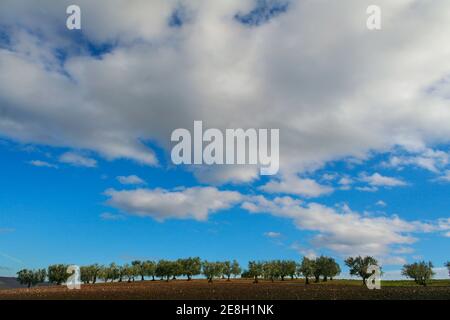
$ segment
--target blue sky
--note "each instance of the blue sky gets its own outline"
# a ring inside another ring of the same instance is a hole
[[[342,256],[326,248],[313,248],[309,242],[316,232],[298,230],[289,219],[272,216],[268,214],[250,214],[238,206],[212,214],[206,222],[187,220],[168,220],[160,223],[151,218],[131,216],[106,204],[105,190],[113,188],[134,190],[135,186],[124,186],[117,180],[118,176],[136,175],[146,181],[145,188],[164,188],[169,189],[180,186],[194,186],[198,184],[192,174],[178,168],[150,168],[124,160],[109,161],[99,160],[96,168],[76,167],[66,164],[57,164],[58,168],[36,167],[29,162],[39,158],[52,164],[56,157],[65,151],[60,149],[19,144],[3,139],[1,146],[2,181],[0,185],[1,201],[2,248],[0,259],[4,268],[2,275],[11,275],[14,271],[23,267],[36,268],[59,262],[85,264],[96,262],[105,263],[112,261],[124,263],[134,259],[167,259],[196,255],[213,260],[237,258],[243,265],[250,259],[275,259],[282,258],[299,260],[308,250],[314,250],[316,254],[328,254],[342,260]],[[329,206],[346,203],[359,212],[367,211],[377,215],[399,214],[403,219],[433,221],[446,215],[450,201],[446,195],[449,189],[448,183],[432,182],[433,176],[416,168],[401,170],[401,177],[410,184],[405,187],[385,189],[375,192],[367,192],[355,190],[341,190],[322,198],[320,202]],[[445,250],[450,243],[450,238],[434,233],[426,233],[419,236],[413,252],[399,255],[407,261],[418,259],[432,260],[438,267],[446,261]],[[337,171],[352,175],[362,171],[378,170],[384,158],[380,156],[367,163],[348,169],[344,162],[332,164],[316,173],[317,177],[336,172],[336,167],[343,167]],[[245,193],[252,187],[225,185],[224,189],[233,189]],[[387,265],[384,270],[398,270],[397,266]],[[382,171],[399,176],[396,169]],[[269,236],[271,231],[276,237]]]
[[[65,3],[43,2],[44,11],[25,1],[6,1],[0,8],[0,275],[14,275],[18,269],[44,267],[52,263],[124,263],[134,259],[155,259],[197,256],[210,260],[237,259],[245,266],[249,259],[299,259],[303,256],[331,255],[341,263],[348,255],[371,254],[380,259],[388,278],[398,278],[402,263],[425,259],[433,261],[439,276],[444,277],[450,238],[449,92],[450,48],[445,40],[448,3],[425,4],[419,9],[407,1],[399,5],[382,0],[380,6],[386,14],[385,28],[374,33],[365,29],[367,1],[351,1],[311,4],[300,1],[221,1],[205,4],[189,1],[138,1],[131,8],[119,0],[116,7],[103,2],[80,1],[83,19],[81,32],[65,29]],[[202,120],[209,128],[276,128],[280,130],[280,170],[276,176],[260,176],[256,166],[173,166],[170,157],[170,133],[177,128],[192,128],[194,120]],[[413,16],[416,24],[405,25]]]

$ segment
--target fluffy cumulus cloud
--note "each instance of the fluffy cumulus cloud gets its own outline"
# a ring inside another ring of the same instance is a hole
[[[143,189],[120,191],[110,189],[104,193],[109,197],[107,204],[128,213],[143,217],[148,216],[160,221],[167,219],[193,219],[201,221],[207,220],[209,214],[229,208],[240,201],[242,197],[238,192],[230,191],[222,191],[212,187],[194,187],[192,188],[171,190],[159,189]]]
[[[94,159],[87,157],[83,155],[72,152],[66,152],[59,157],[59,161],[62,163],[71,164],[69,165],[80,167],[87,167],[92,168],[97,166],[97,161]]]
[[[40,167],[54,168],[58,168],[58,166],[54,164],[50,163],[46,161],[38,160],[33,160],[29,161],[29,164],[33,166]]]
[[[344,256],[348,255],[369,254],[384,258],[388,261],[400,261],[398,257],[394,259],[390,254],[395,246],[406,247],[416,242],[415,233],[435,232],[447,228],[446,219],[431,223],[425,223],[418,221],[407,221],[395,216],[376,216],[364,215],[353,211],[347,206],[337,208],[325,206],[314,202],[308,203],[289,197],[279,197],[271,199],[261,196],[255,196],[246,199],[241,206],[252,213],[266,213],[281,217],[292,219],[296,226],[302,230],[312,231],[316,233],[310,241],[312,246],[318,248],[326,248]]]
[[[406,166],[414,166],[422,168],[430,171],[436,173],[438,173],[444,168],[448,165],[449,157],[447,153],[443,151],[439,150],[426,149],[419,152],[407,155],[392,155],[389,160],[383,163],[384,166],[389,167],[393,167],[398,169],[402,169]]]
[[[122,184],[127,185],[137,185],[146,184],[146,183],[143,179],[136,175],[130,175],[128,176],[119,176],[115,178]]]
[[[333,191],[333,187],[322,185],[311,179],[305,178],[300,178],[296,176],[292,176],[278,181],[271,181],[259,188],[262,190],[269,193],[278,193],[291,194],[303,196],[308,197],[316,197],[327,194],[331,193]]]
[[[370,151],[384,151],[396,146],[409,150],[418,150],[430,144],[448,142],[450,137],[448,98],[450,66],[447,22],[450,17],[450,2],[443,0],[419,3],[413,0],[395,1],[382,0],[377,3],[383,10],[383,30],[370,33],[366,28],[366,9],[371,1],[290,1],[288,7],[275,2],[258,2],[252,0],[182,1],[135,1],[132,6],[123,1],[78,1],[83,13],[82,37],[65,29],[65,8],[70,2],[42,1],[38,3],[6,0],[0,4],[0,17],[3,37],[0,52],[0,133],[15,140],[91,150],[108,159],[128,158],[151,166],[159,161],[145,142],[154,139],[168,150],[171,130],[181,127],[190,128],[194,119],[203,119],[207,126],[221,128],[280,128],[281,168],[282,172],[297,173],[346,156],[363,157]],[[237,174],[227,170],[232,179],[248,181],[252,174]],[[278,6],[272,10],[254,10],[258,3]],[[415,159],[419,165],[433,169],[428,159]],[[25,21],[18,26],[11,18],[19,13]],[[228,175],[222,172],[217,178],[227,181]]]
[[[390,187],[405,186],[406,184],[405,182],[400,179],[392,177],[384,176],[380,174],[378,172],[371,175],[367,175],[363,174],[361,178],[361,181],[365,182],[369,185],[373,187]]]
[[[332,161],[342,159],[366,159],[372,154],[402,150],[405,154],[388,162],[395,167],[414,165],[434,172],[443,170],[448,161],[446,153],[432,149],[434,145],[450,142],[450,110],[448,106],[450,87],[450,44],[448,40],[450,1],[378,0],[383,14],[382,30],[373,33],[366,28],[366,9],[371,0],[324,1],[276,1],[230,0],[198,1],[137,0],[132,3],[120,0],[76,1],[82,10],[82,31],[70,31],[65,28],[65,9],[72,1],[54,1],[2,0],[0,4],[0,135],[19,142],[67,148],[58,161],[76,166],[95,167],[99,156],[108,160],[123,158],[154,167],[160,163],[149,142],[155,143],[168,153],[171,147],[170,136],[175,128],[192,128],[194,120],[202,120],[207,128],[280,128],[280,175],[264,183],[259,191],[276,195],[287,194],[309,198],[329,194],[334,188],[347,189],[355,183],[364,183],[354,188],[367,191],[406,185],[402,179],[375,173],[361,177],[340,179],[335,187],[304,177]],[[416,241],[412,234],[430,229],[446,234],[446,221],[431,225],[406,221],[398,217],[369,217],[344,208],[338,209],[289,197],[268,198],[256,196],[245,201],[243,207],[252,212],[267,212],[292,219],[299,228],[317,232],[311,243],[342,253],[385,254],[392,245],[407,246]],[[212,213],[229,208],[247,198],[236,192],[204,186],[180,189],[107,190],[108,204],[127,213],[163,220],[173,218],[204,220]],[[249,182],[259,179],[257,168],[232,166],[216,168],[192,167],[199,182],[210,184]],[[450,180],[448,171],[441,180]],[[21,15],[21,24],[14,19]],[[273,8],[258,8],[265,4]]]
[[[265,232],[264,235],[269,238],[278,238],[282,236],[282,234],[278,232],[270,231],[269,232]]]

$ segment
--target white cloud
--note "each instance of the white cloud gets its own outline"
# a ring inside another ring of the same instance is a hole
[[[30,163],[29,164],[34,166],[39,167],[56,168],[54,169],[58,168],[58,166],[54,164],[52,164],[48,162],[40,160],[32,160],[28,162]]]
[[[273,215],[292,219],[297,227],[302,230],[315,231],[316,235],[311,240],[312,245],[317,248],[326,248],[342,255],[367,254],[383,257],[387,257],[394,246],[412,245],[417,239],[411,234],[435,231],[442,228],[437,223],[429,224],[416,221],[405,221],[396,216],[366,216],[352,211],[346,206],[339,208],[332,208],[316,203],[304,203],[290,197],[277,198],[270,200],[262,196],[254,196],[243,203],[242,207],[252,213],[269,213]]]
[[[393,167],[401,170],[404,166],[410,166],[408,165],[419,167],[430,171],[436,173],[440,172],[441,169],[448,165],[449,161],[449,157],[447,153],[443,151],[430,149],[428,148],[415,155],[400,156],[396,155],[391,156],[387,162],[383,162],[384,167]]]
[[[380,200],[376,202],[376,205],[381,207],[385,207],[388,205],[382,200]]]
[[[97,166],[97,161],[94,159],[83,156],[82,155],[71,152],[66,152],[59,157],[59,161],[63,163],[66,163],[74,166],[81,167],[87,167],[92,168]]]
[[[356,187],[356,191],[357,190],[365,192],[374,192],[378,191],[378,188],[376,187],[372,187],[365,186],[361,187]]]
[[[319,256],[315,250],[311,249],[299,244],[298,242],[294,242],[291,246],[292,249],[296,251],[303,256],[308,258],[310,259],[314,259],[318,257]]]
[[[277,181],[271,181],[259,188],[268,193],[277,193],[298,195],[306,197],[316,197],[327,194],[333,192],[333,188],[329,186],[322,185],[311,179],[305,178],[300,178],[296,176],[289,176]]]
[[[234,184],[239,183],[250,183],[257,179],[259,174],[257,166],[245,165],[224,165],[219,167],[215,166],[193,166],[192,169],[196,178],[201,182],[214,185],[220,185],[226,183],[230,183]]]
[[[351,188],[351,184],[355,183],[354,182],[350,177],[344,176],[339,179],[338,184],[340,185],[340,189],[343,190],[349,190]]]
[[[48,1],[37,2],[4,0],[0,5],[0,19],[3,25],[11,27],[11,43],[0,49],[0,93],[1,105],[0,134],[19,141],[91,150],[108,159],[125,158],[152,165],[158,162],[153,152],[146,146],[145,141],[155,140],[168,151],[170,133],[177,128],[189,128],[199,117],[212,128],[280,128],[281,171],[300,173],[322,166],[329,161],[351,157],[364,159],[368,152],[386,151],[396,146],[409,150],[420,150],[432,144],[450,142],[450,113],[448,102],[450,63],[446,27],[450,18],[450,2],[439,0],[416,4],[411,0],[399,1],[379,0],[384,13],[383,22],[389,32],[370,33],[365,26],[365,10],[371,2],[367,0],[329,1],[294,1],[287,12],[256,28],[240,24],[233,18],[237,12],[249,12],[255,2],[250,0],[218,0],[200,4],[191,0],[182,1],[190,20],[180,28],[171,28],[167,22],[178,1],[136,1],[131,7],[123,1],[77,1],[84,11],[83,34],[98,46],[113,42],[118,44],[100,58],[91,56],[69,33],[58,32],[64,23],[64,5]],[[53,54],[62,48],[68,52],[67,59],[62,62]],[[24,23],[19,27],[14,18],[20,15]],[[40,29],[40,37],[27,31]],[[422,166],[433,168],[430,164],[422,161]],[[235,180],[240,177],[229,170]],[[246,182],[250,175],[241,175]]]
[[[446,182],[450,182],[450,170],[445,170],[445,171],[442,175],[435,179],[438,181]]]
[[[142,179],[136,175],[130,175],[128,176],[119,176],[115,178],[122,184],[127,185],[135,185],[146,184],[146,182]]]
[[[160,221],[168,219],[194,219],[200,221],[207,220],[209,214],[229,208],[240,201],[242,197],[239,193],[231,191],[222,191],[212,187],[195,187],[191,188],[186,188],[170,190],[160,189],[143,189],[119,191],[110,189],[104,193],[109,197],[106,204],[130,214],[144,217],[148,216]]]
[[[264,233],[265,236],[269,238],[277,238],[281,237],[282,234],[278,232],[269,231],[269,232]]]
[[[403,265],[407,263],[407,261],[404,257],[396,256],[388,256],[381,259],[380,258],[380,263],[382,266],[389,265],[389,266],[394,265]]]
[[[410,247],[407,247],[401,246],[399,247],[394,249],[393,252],[397,254],[410,254],[414,252],[414,249]]]
[[[406,184],[405,182],[400,179],[392,177],[383,176],[379,173],[375,173],[369,176],[363,174],[361,177],[361,181],[367,182],[370,186],[375,187],[388,187],[405,186]]]

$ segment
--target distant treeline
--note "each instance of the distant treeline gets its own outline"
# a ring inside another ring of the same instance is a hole
[[[300,263],[290,260],[250,261],[247,269],[243,271],[237,261],[219,261],[215,262],[203,261],[198,257],[174,260],[145,261],[137,260],[133,261],[129,264],[119,265],[112,263],[106,266],[95,264],[80,267],[80,281],[86,284],[93,284],[99,281],[106,282],[124,281],[132,282],[138,279],[142,281],[149,279],[155,281],[156,278],[167,281],[174,280],[178,277],[184,277],[189,281],[194,277],[202,275],[211,283],[214,279],[222,278],[230,281],[231,277],[252,278],[256,284],[260,279],[273,281],[278,280],[284,281],[288,276],[292,279],[301,277],[305,278],[305,283],[309,284],[311,278],[316,282],[332,280],[341,273],[340,265],[331,257],[321,256],[314,259],[304,257]],[[66,282],[71,275],[67,270],[69,265],[63,264],[50,265],[47,269],[30,270],[26,269],[21,270],[17,273],[19,282],[30,287],[46,281],[59,285]],[[403,266],[402,274],[413,279],[419,284],[425,285],[434,275],[432,263],[423,261]],[[378,265],[378,261],[371,256],[359,257],[350,257],[345,260],[345,264],[349,267],[350,274],[361,277],[364,284],[371,275],[367,270],[370,265]],[[450,276],[450,262],[445,264],[449,269]]]

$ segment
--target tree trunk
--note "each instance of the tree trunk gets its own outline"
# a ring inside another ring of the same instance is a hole
[[[258,276],[255,276],[254,279],[254,283],[258,283]]]
[[[141,275],[141,281],[144,281],[144,275]]]
[[[305,277],[305,284],[309,284],[309,278],[307,277]]]
[[[155,276],[153,275],[152,277],[152,281],[155,281]]]
[[[323,279],[324,282],[327,282],[328,279],[327,276],[324,276]]]

